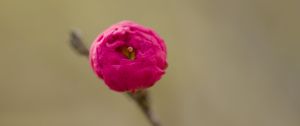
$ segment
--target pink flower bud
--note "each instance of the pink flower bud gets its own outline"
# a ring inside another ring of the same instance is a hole
[[[128,91],[135,91],[141,89],[145,89],[150,87],[154,85],[156,81],[158,81],[165,72],[165,70],[167,67],[166,54],[167,56],[166,47],[163,39],[160,38],[154,31],[150,29],[130,21],[123,21],[119,23],[114,25],[107,29],[101,34],[100,34],[92,44],[90,50],[90,63],[94,72],[98,75],[97,76],[104,80],[105,84],[111,89],[115,91],[121,92]]]

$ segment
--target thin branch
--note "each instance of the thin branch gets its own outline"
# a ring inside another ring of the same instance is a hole
[[[159,121],[154,115],[150,105],[149,92],[146,90],[140,90],[134,93],[127,93],[138,105],[148,119],[149,121],[152,125],[153,126],[160,126],[160,122]]]
[[[76,51],[80,54],[87,57],[89,56],[89,50],[84,44],[81,38],[80,32],[78,30],[76,31],[77,30],[72,30],[70,34],[70,43],[71,45],[75,50]]]
[[[159,121],[155,116],[152,109],[151,108],[149,96],[150,96],[148,91],[144,90],[140,90],[134,93],[127,93],[127,94],[130,98],[134,100],[139,107],[147,118],[151,124],[153,126],[160,126],[160,122]],[[89,55],[89,50],[84,44],[80,35],[80,32],[78,31],[73,30],[70,34],[70,43],[72,48],[79,54],[83,56],[88,57]]]

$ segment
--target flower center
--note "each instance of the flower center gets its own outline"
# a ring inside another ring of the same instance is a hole
[[[126,56],[128,59],[133,60],[135,59],[135,51],[133,47],[129,46],[127,47],[122,47],[121,50],[122,54]]]

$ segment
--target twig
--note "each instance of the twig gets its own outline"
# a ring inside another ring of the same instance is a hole
[[[152,125],[153,126],[160,126],[160,124],[158,120],[154,115],[150,105],[149,92],[146,90],[140,90],[134,93],[127,93],[138,105],[141,109]]]
[[[147,118],[151,124],[153,126],[160,126],[160,124],[159,120],[155,117],[152,109],[151,108],[149,96],[149,92],[146,90],[139,90],[134,93],[130,93],[128,92],[127,94],[130,98],[134,100],[139,107]],[[87,47],[84,44],[79,33],[81,32],[73,30],[70,35],[70,41],[71,47],[75,49],[79,54],[84,56],[87,57],[89,56],[89,51]]]
[[[88,49],[84,44],[81,38],[80,32],[77,30],[72,30],[70,36],[70,43],[71,45],[75,50],[76,51],[80,54],[87,57],[89,56],[89,51]]]

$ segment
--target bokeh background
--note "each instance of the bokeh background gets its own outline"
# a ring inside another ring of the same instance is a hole
[[[168,55],[169,67],[165,76],[151,90],[154,109],[164,126],[300,126],[300,14],[300,0],[172,0],[121,0],[117,1],[111,0],[0,0],[0,126],[149,126],[148,122],[133,102],[122,94],[110,91],[92,72],[87,59],[76,54],[68,42],[70,30],[74,28],[80,29],[85,40],[85,44],[89,46],[94,38],[106,28],[111,25],[125,19],[129,19],[154,29],[165,39],[168,47]]]

